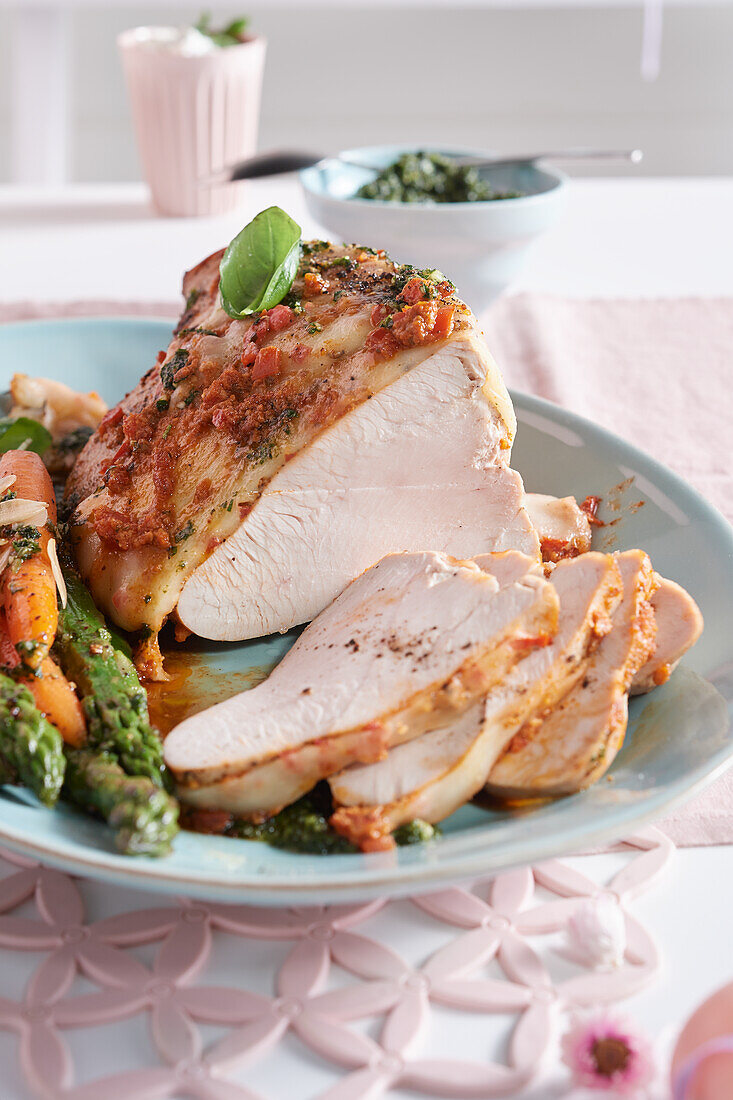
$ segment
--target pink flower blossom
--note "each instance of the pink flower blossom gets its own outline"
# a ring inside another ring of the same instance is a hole
[[[574,1086],[605,1090],[615,1090],[616,1094],[631,1096],[652,1082],[655,1074],[651,1046],[644,1036],[635,1032],[629,1022],[604,1014],[579,1019],[562,1039],[562,1060],[571,1069]]]

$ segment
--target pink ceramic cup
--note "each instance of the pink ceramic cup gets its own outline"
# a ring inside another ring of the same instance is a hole
[[[151,191],[152,201],[157,213],[173,216],[190,216],[223,213],[235,209],[241,202],[242,183],[214,184],[201,183],[227,166],[254,154],[256,146],[266,41],[256,36],[240,44],[193,56],[151,46],[145,35],[149,28],[136,28],[122,33],[118,39],[144,174]]]

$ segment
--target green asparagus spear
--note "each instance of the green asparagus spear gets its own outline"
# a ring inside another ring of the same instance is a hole
[[[59,610],[59,623],[55,645],[66,675],[76,683],[87,719],[89,747],[113,753],[124,771],[132,776],[145,776],[158,786],[164,786],[165,767],[163,761],[161,741],[150,722],[146,695],[131,660],[113,644],[112,638],[87,589],[74,569],[64,563],[63,571],[67,589],[67,607]]]
[[[64,776],[65,763],[61,736],[36,707],[32,695],[25,686],[0,673],[0,782],[19,782],[33,791],[41,802],[52,807],[58,799]]]
[[[113,754],[105,751],[67,749],[67,765],[63,796],[83,810],[98,814],[115,830],[115,845],[122,854],[160,856],[170,851],[171,840],[178,830],[178,805],[174,799],[145,776],[129,776],[120,766]]]

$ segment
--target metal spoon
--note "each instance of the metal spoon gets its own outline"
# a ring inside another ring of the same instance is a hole
[[[517,166],[534,163],[544,160],[618,160],[627,161],[635,165],[640,163],[644,157],[641,149],[611,150],[579,147],[579,148],[537,153],[531,155],[496,158],[466,157],[456,158],[458,163],[464,166],[485,167],[494,167]]]
[[[378,173],[384,167],[365,163],[352,158],[339,155],[328,157],[318,154],[285,150],[262,153],[224,169],[199,181],[201,185],[217,184],[282,174],[310,167],[328,159],[337,160],[345,164]],[[557,151],[498,158],[473,157],[469,156],[452,158],[459,166],[474,167],[502,167],[532,164],[541,160],[625,160],[637,165],[643,158],[641,149],[612,150],[588,148],[576,148]]]

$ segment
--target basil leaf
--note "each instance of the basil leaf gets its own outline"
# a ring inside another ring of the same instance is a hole
[[[37,421],[24,417],[15,418],[0,418],[0,453],[16,449],[22,445],[26,440],[30,440],[27,449],[32,450],[41,456],[52,443],[52,437],[45,427]]]
[[[274,206],[259,213],[231,242],[225,252],[220,265],[220,294],[222,307],[230,317],[239,318],[273,307],[283,299],[290,289],[297,273],[300,256],[301,229],[281,208]]]

